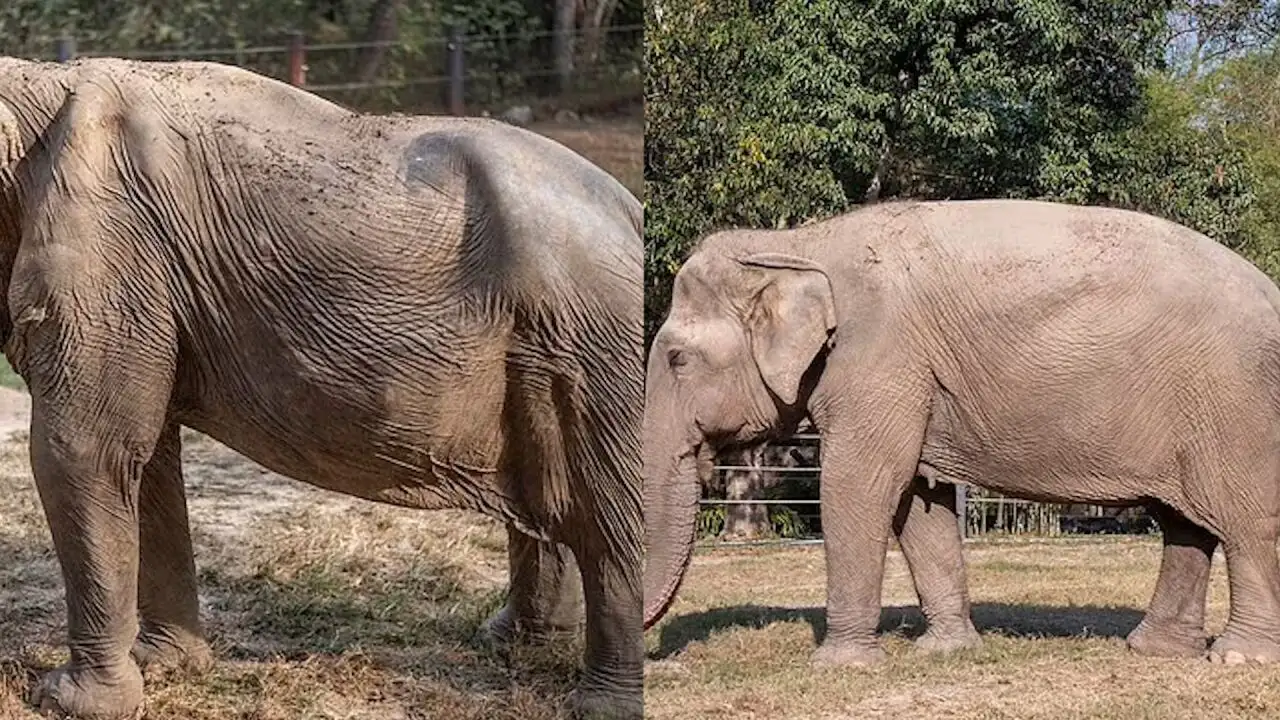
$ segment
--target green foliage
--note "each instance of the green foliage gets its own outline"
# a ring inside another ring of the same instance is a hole
[[[1221,129],[1234,150],[1242,154],[1247,168],[1253,179],[1253,191],[1256,201],[1243,221],[1241,239],[1236,248],[1274,278],[1280,278],[1280,80],[1280,48],[1273,46],[1257,53],[1236,59],[1224,65],[1203,83],[1214,92],[1211,96],[1206,89],[1201,106]]]
[[[6,54],[51,56],[57,38],[64,33],[75,35],[82,50],[189,49],[207,47],[236,47],[268,41],[277,42],[289,31],[305,28],[311,3],[307,0],[198,0],[190,2],[169,2],[165,0],[140,0],[106,3],[95,0],[11,0],[0,5],[0,34]],[[370,6],[373,0],[354,0],[351,5]]]
[[[726,508],[722,505],[715,505],[701,508],[697,511],[695,529],[695,536],[699,539],[708,539],[717,537],[723,533],[726,522]]]
[[[20,375],[12,368],[4,357],[0,356],[0,387],[4,387],[16,389],[25,389],[25,383]]]
[[[1240,248],[1247,243],[1247,220],[1254,207],[1254,175],[1241,148],[1231,142],[1223,122],[1207,118],[1202,111],[1208,99],[1202,86],[1190,81],[1176,81],[1164,76],[1153,76],[1148,80],[1142,120],[1122,133],[1099,168],[1096,192],[1085,196],[1081,201],[1138,209],[1174,220],[1207,234],[1232,247]]]
[[[796,539],[804,537],[808,532],[808,526],[804,519],[791,507],[783,506],[774,506],[769,513],[770,525],[775,535],[780,538],[787,539]]]
[[[74,36],[80,54],[127,54],[147,51],[153,59],[172,59],[160,53],[183,53],[185,57],[198,57],[201,50],[249,49],[266,46],[278,48],[268,53],[221,54],[211,59],[238,64],[280,78],[287,73],[287,55],[281,50],[292,32],[303,31],[311,43],[340,45],[307,52],[308,82],[313,85],[345,84],[360,80],[378,80],[382,88],[328,93],[337,101],[371,110],[419,110],[442,103],[447,52],[446,39],[455,26],[466,34],[467,103],[474,107],[489,107],[547,94],[555,81],[550,72],[552,4],[549,0],[395,0],[395,20],[387,37],[395,42],[381,51],[341,46],[373,40],[375,9],[386,6],[387,0],[131,0],[107,3],[96,0],[14,0],[0,4],[0,54],[52,59],[59,36]],[[614,80],[638,63],[638,33],[612,36],[597,67],[579,67],[578,80],[594,79],[584,90],[610,96],[597,85]],[[640,0],[619,2],[611,22],[638,22]],[[406,80],[406,87],[389,87]],[[622,93],[634,92],[629,84]]]
[[[808,524],[794,509],[784,506],[772,506],[768,514],[770,526],[775,537],[786,539],[795,539],[805,537],[809,531]],[[713,539],[723,534],[726,526],[726,505],[715,505],[698,509],[695,522],[695,537],[700,540]]]
[[[1243,249],[1262,216],[1254,214],[1254,181],[1262,160],[1248,160],[1224,122],[1205,121],[1205,106],[1158,72],[1168,35],[1166,0],[872,0],[856,3],[827,0],[732,1],[712,4],[686,0],[647,10],[646,55],[646,329],[650,338],[665,313],[672,276],[696,239],[717,226],[788,227],[845,210],[873,196],[922,198],[1035,197],[1067,202],[1121,205],[1170,217]]]

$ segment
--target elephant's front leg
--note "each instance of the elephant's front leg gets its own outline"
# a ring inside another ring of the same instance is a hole
[[[181,465],[180,426],[171,422],[165,428],[148,463],[143,470],[140,492],[140,570],[138,594],[141,631],[133,648],[133,657],[144,671],[171,669],[200,672],[212,665],[212,654],[201,629],[195,568]]]
[[[137,633],[138,528],[139,485],[142,467],[136,455],[106,423],[77,423],[68,421],[51,411],[52,402],[36,393],[31,436],[32,467],[61,566],[66,591],[70,662],[47,675],[36,689],[33,700],[43,710],[61,712],[76,718],[130,718],[140,711],[143,698],[143,679],[129,652]],[[79,404],[63,409],[67,413],[83,412],[87,409]]]
[[[1161,528],[1163,539],[1163,554],[1155,590],[1143,620],[1128,636],[1127,643],[1133,651],[1143,655],[1170,657],[1200,657],[1206,653],[1208,640],[1204,622],[1205,606],[1212,559],[1219,541],[1212,533],[1196,525],[1175,510],[1161,503],[1154,503],[1149,507]]]
[[[902,499],[894,523],[894,529],[909,567],[922,610],[928,624],[927,630],[916,642],[916,647],[925,652],[945,652],[981,646],[981,638],[972,624],[959,521],[956,510],[956,485],[943,482],[931,483],[917,477]]]
[[[510,570],[510,591],[505,606],[486,623],[486,632],[500,646],[523,640],[540,642],[577,632],[582,623],[582,588],[577,566],[569,548],[557,543],[540,541],[508,525],[508,551]]]
[[[573,548],[580,568],[586,607],[586,643],[584,672],[569,702],[573,716],[580,719],[639,720],[643,715],[643,654],[641,557],[640,538],[609,543],[603,536],[606,530],[594,526]],[[618,513],[602,513],[606,517],[620,517]]]
[[[857,665],[877,662],[884,657],[876,633],[881,613],[881,593],[887,544],[896,510],[918,464],[927,416],[924,393],[917,395],[893,386],[890,379],[884,384],[871,384],[844,391],[843,397],[857,399],[828,422],[818,421],[823,436],[820,498],[827,572],[827,633],[813,660],[818,665]]]

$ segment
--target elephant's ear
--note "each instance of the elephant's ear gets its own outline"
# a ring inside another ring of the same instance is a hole
[[[740,259],[740,264],[764,274],[764,284],[759,287],[749,308],[746,325],[754,357],[764,382],[786,405],[796,403],[802,377],[818,355],[829,343],[837,324],[832,286],[826,273],[818,264],[803,258],[777,253],[760,253]]]

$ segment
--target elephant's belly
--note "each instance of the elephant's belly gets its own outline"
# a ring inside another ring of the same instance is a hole
[[[936,405],[927,431],[920,458],[921,470],[941,481],[958,482],[994,490],[1006,495],[1045,502],[1076,502],[1119,505],[1135,503],[1160,494],[1164,485],[1177,480],[1172,452],[1165,453],[1159,438],[1092,435],[1059,425],[1051,427],[1030,425],[1021,417],[984,416],[977,423],[951,405],[949,399]]]
[[[465,507],[504,517],[516,512],[505,492],[499,466],[507,431],[502,422],[503,388],[501,362],[469,364],[464,375],[433,378],[402,376],[352,378],[350,382],[298,373],[284,383],[276,372],[269,382],[222,383],[182,418],[184,424],[203,432],[277,473],[336,492],[388,503],[419,508]],[[247,396],[225,397],[229,387],[241,387]]]

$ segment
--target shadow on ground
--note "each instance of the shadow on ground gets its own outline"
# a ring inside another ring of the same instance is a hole
[[[1124,637],[1142,620],[1143,612],[1135,608],[1087,606],[1064,607],[1027,604],[979,603],[973,605],[971,614],[979,632],[1014,637]],[[760,629],[772,624],[802,621],[810,625],[816,645],[826,634],[825,607],[806,608],[741,605],[735,607],[719,608],[674,617],[661,627],[658,648],[649,655],[650,660],[664,659],[681,651],[694,642],[705,641],[714,633],[734,628]],[[891,606],[882,609],[878,632],[913,639],[925,632],[925,620],[917,606]]]

